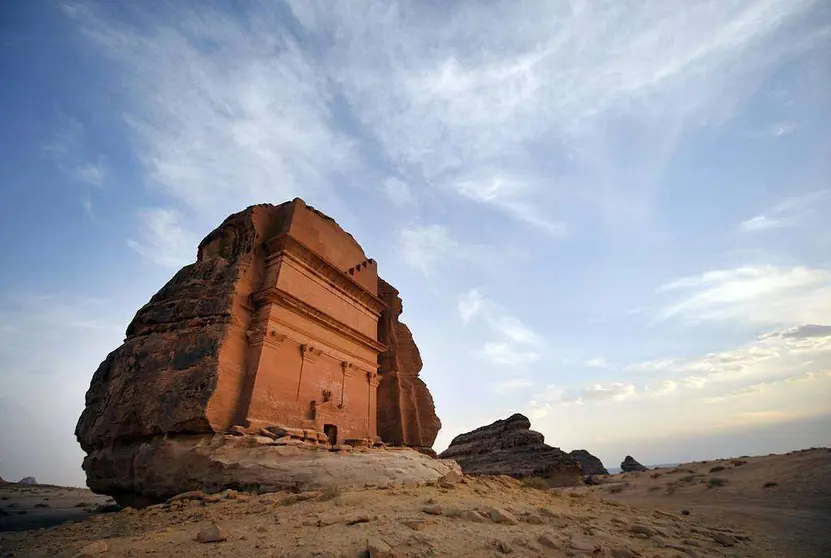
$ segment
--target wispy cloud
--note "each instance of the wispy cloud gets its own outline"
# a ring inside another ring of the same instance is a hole
[[[85,211],[90,218],[94,220],[94,214],[90,188],[99,189],[104,186],[107,176],[106,165],[90,150],[85,129],[80,122],[72,118],[64,118],[62,124],[50,142],[44,146],[44,152],[50,161],[75,183],[85,187],[81,199]]]
[[[402,256],[406,264],[419,271],[426,277],[434,277],[439,266],[451,256],[464,257],[464,251],[459,243],[451,237],[449,229],[442,225],[432,225],[404,227],[400,232],[400,243]]]
[[[480,354],[493,363],[516,366],[538,361],[541,356],[537,348],[541,341],[540,337],[518,318],[485,296],[477,289],[472,289],[460,295],[457,307],[460,319],[465,326],[475,319],[480,319],[499,337],[501,341],[485,343]]]
[[[831,270],[818,268],[800,267],[787,268],[771,266],[747,267],[711,271],[674,281],[659,288],[658,293],[666,296],[678,293],[681,297],[666,305],[659,313],[659,319],[679,318],[692,323],[711,321],[730,321],[748,324],[776,326],[790,326],[821,321],[831,313]]]
[[[406,182],[394,177],[388,177],[383,184],[383,189],[386,196],[394,204],[400,207],[404,207],[410,205],[414,202],[414,197],[410,187]]]
[[[818,210],[818,206],[831,200],[828,190],[819,190],[786,199],[772,207],[763,214],[757,215],[740,223],[738,230],[746,234],[763,232],[768,230],[805,225],[808,218],[815,214]],[[823,216],[826,211],[822,211]]]
[[[127,245],[134,250],[147,261],[167,267],[176,268],[195,261],[195,255],[198,238],[187,229],[182,223],[182,214],[175,210],[167,208],[155,208],[140,210],[137,215],[140,225],[141,236],[138,240],[132,239],[127,239]]]
[[[609,368],[610,364],[602,357],[595,357],[582,362],[585,366],[593,368]]]

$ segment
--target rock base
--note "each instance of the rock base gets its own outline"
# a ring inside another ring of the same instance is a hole
[[[409,448],[386,448],[373,449],[360,446],[335,446],[335,452],[324,445],[297,440],[290,444],[265,436],[217,434],[153,438],[94,450],[85,458],[83,467],[87,474],[87,485],[95,492],[111,495],[122,506],[142,507],[164,501],[175,495],[192,490],[214,493],[229,489],[269,492],[284,490],[304,491],[334,487],[361,487],[369,483],[380,485],[420,484],[437,481],[449,473],[462,474],[456,461],[435,459]]]

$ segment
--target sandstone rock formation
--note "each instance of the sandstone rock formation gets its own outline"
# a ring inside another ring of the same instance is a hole
[[[28,476],[23,478],[18,481],[18,484],[34,485],[38,484],[36,479],[34,478],[36,477]]]
[[[378,276],[376,262],[368,258],[358,243],[332,219],[297,199],[279,205],[259,204],[229,217],[200,243],[196,262],[181,269],[136,315],[127,329],[125,343],[108,355],[93,376],[75,434],[87,455],[84,462],[88,485],[95,491],[125,498],[148,491],[158,471],[141,471],[136,467],[147,448],[175,436],[199,436],[199,445],[212,444],[211,436],[228,432],[256,434],[266,430],[286,443],[373,446],[383,441],[417,447],[432,445],[440,425],[428,390],[417,376],[422,365],[410,332],[398,319],[402,306],[396,290]]]
[[[333,487],[361,487],[369,483],[377,485],[414,485],[419,483],[436,482],[443,478],[462,474],[458,464],[450,460],[433,459],[409,448],[391,448],[383,451],[360,448],[332,452],[302,444],[280,445],[270,438],[258,436],[198,436],[156,437],[138,444],[138,449],[132,452],[132,468],[118,468],[110,471],[110,485],[133,487],[129,492],[114,494],[119,504],[140,507],[162,501],[187,491],[200,490],[206,493],[216,493],[228,488],[264,492],[284,490],[304,491]],[[119,462],[120,458],[114,456],[109,462]],[[107,448],[115,454],[118,448]]]
[[[397,290],[384,280],[379,279],[378,294],[387,307],[382,311],[379,323],[379,339],[388,349],[379,356],[379,364],[382,371],[378,394],[378,434],[386,443],[428,448],[432,446],[441,427],[441,423],[435,412],[434,402],[426,385],[418,376],[422,368],[422,360],[409,328],[397,319],[403,309],[402,301]]]
[[[627,455],[621,464],[620,468],[622,472],[630,472],[645,471],[650,470],[638,462],[631,456]]]
[[[543,434],[530,430],[530,420],[521,414],[514,414],[508,418],[460,435],[454,438],[448,448],[438,456],[444,459],[452,459],[458,462],[465,474],[507,475],[516,478],[537,477],[546,478],[551,486],[572,486],[582,484],[583,475],[579,465],[571,456],[557,448],[545,445]]]
[[[609,473],[600,460],[595,456],[591,454],[585,449],[579,449],[569,452],[569,455],[579,463],[584,475],[588,476],[593,475],[608,475]]]

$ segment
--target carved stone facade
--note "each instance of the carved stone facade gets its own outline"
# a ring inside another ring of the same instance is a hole
[[[359,244],[332,219],[297,199],[278,205],[256,205],[231,216],[201,242],[196,262],[180,270],[137,314],[129,326],[124,344],[109,355],[94,374],[75,434],[88,455],[84,463],[90,487],[106,493],[121,490],[129,481],[114,477],[112,471],[130,470],[144,443],[157,437],[266,430],[284,438],[301,438],[310,443],[372,445],[382,441],[400,445],[431,446],[440,427],[429,392],[417,375],[422,365],[408,328],[397,320],[402,307],[398,293],[378,276],[376,262],[366,256]]]

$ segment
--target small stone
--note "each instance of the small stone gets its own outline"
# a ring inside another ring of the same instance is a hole
[[[611,554],[612,558],[635,558],[638,556],[634,552],[627,548],[611,548]]]
[[[720,532],[712,532],[711,536],[713,540],[722,545],[727,547],[731,547],[736,545],[736,539],[732,535]]]
[[[391,546],[381,539],[377,537],[372,537],[367,539],[366,548],[369,558],[390,558],[394,555]]]
[[[346,521],[345,520],[345,524],[349,526],[361,523],[366,523],[371,521],[371,518],[367,515],[363,514],[351,518]]]
[[[196,540],[201,543],[212,543],[226,541],[227,539],[227,535],[223,529],[216,524],[212,524],[212,525],[200,531],[196,536]]]
[[[501,553],[505,554],[509,554],[513,552],[513,549],[510,543],[504,540],[497,540],[496,543],[496,547]]]
[[[542,533],[537,539],[540,544],[546,547],[551,548],[559,548],[560,544],[560,541],[552,535],[546,533]]]
[[[494,522],[499,524],[512,525],[517,525],[518,521],[514,515],[506,510],[499,508],[489,508],[487,512],[490,519]]]
[[[646,525],[640,524],[635,524],[630,527],[630,532],[637,534],[645,535],[648,537],[652,537],[657,534],[655,530],[651,527]]]
[[[540,516],[536,514],[529,514],[526,518],[526,522],[533,525],[541,525],[545,523],[544,519]]]
[[[218,502],[222,500],[222,496],[219,494],[211,494],[205,496],[203,501],[207,503],[214,503]]]
[[[420,531],[427,527],[428,523],[427,521],[421,520],[415,519],[417,520],[407,520],[401,521],[404,525],[416,531]]]
[[[684,509],[680,510],[680,512],[681,514],[686,516],[690,515],[690,510],[688,509]]]
[[[466,510],[461,513],[460,517],[465,520],[480,523],[487,521],[487,518],[480,513],[474,510]]]
[[[237,499],[239,495],[238,491],[231,489],[227,489],[220,493],[220,497],[227,499]]]
[[[571,536],[569,547],[575,551],[592,553],[600,546],[595,541],[578,534],[576,534]]]
[[[76,555],[77,558],[89,558],[101,555],[109,551],[109,544],[105,541],[95,541],[84,546]]]
[[[443,507],[439,504],[430,504],[423,507],[422,511],[428,514],[435,515],[439,515],[443,514]]]

